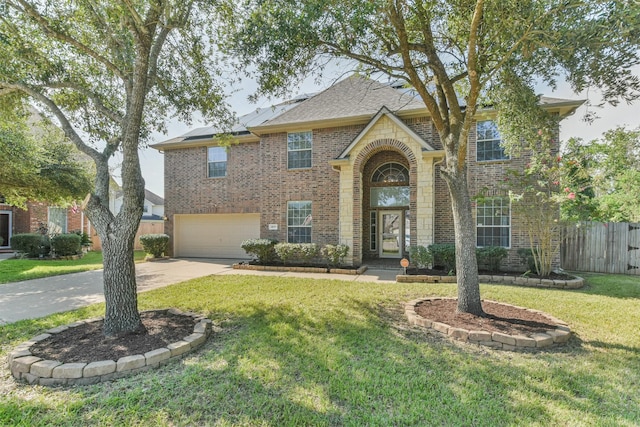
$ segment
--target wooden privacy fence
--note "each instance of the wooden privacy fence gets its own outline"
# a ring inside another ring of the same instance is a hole
[[[145,221],[141,221],[140,225],[135,237],[134,249],[138,250],[142,249],[139,239],[140,235],[147,234],[160,234],[164,233],[164,221],[160,220],[150,220]],[[91,245],[92,250],[101,250],[102,248],[100,239],[93,228],[91,234],[92,246]]]
[[[561,267],[566,270],[640,275],[640,223],[615,223],[582,222],[565,226],[561,248]]]

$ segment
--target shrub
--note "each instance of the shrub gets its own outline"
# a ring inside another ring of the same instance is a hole
[[[55,236],[51,239],[51,247],[54,253],[59,256],[68,256],[75,255],[81,252],[81,237],[76,234],[63,234]]]
[[[50,242],[48,236],[36,233],[25,233],[13,235],[10,239],[10,245],[13,250],[23,253],[28,257],[40,257],[49,254],[50,250]]]
[[[260,264],[266,264],[272,262],[276,259],[276,254],[274,248],[277,243],[277,240],[269,239],[250,239],[242,242],[241,247],[248,255],[256,258]]]
[[[433,256],[433,265],[438,266],[443,268],[449,272],[456,272],[455,244],[431,244],[428,248]]]
[[[526,266],[527,270],[531,272],[536,273],[537,269],[533,253],[530,248],[521,248],[517,250],[517,253],[520,258],[522,264]]]
[[[409,249],[409,255],[411,263],[418,268],[429,268],[433,263],[433,254],[426,247],[418,245],[420,246],[411,246]]]
[[[285,265],[298,258],[298,251],[297,244],[293,243],[286,243],[282,242],[284,243],[279,243],[274,246],[274,249],[277,256]]]
[[[92,241],[88,234],[79,230],[75,231],[73,231],[73,233],[81,237],[81,246],[83,247],[87,247],[92,245]]]
[[[324,246],[321,250],[321,254],[327,264],[331,267],[336,267],[344,264],[344,260],[349,252],[349,246],[343,244],[333,245],[328,244]]]
[[[146,253],[151,254],[155,258],[161,257],[167,250],[169,240],[169,236],[165,234],[145,234],[140,236],[140,241]]]
[[[298,246],[298,255],[300,259],[303,263],[311,263],[319,254],[319,249],[316,243],[299,243]]]
[[[476,254],[479,268],[483,268],[492,271],[499,271],[502,260],[507,257],[508,253],[504,247],[492,246],[488,247],[476,248]]]

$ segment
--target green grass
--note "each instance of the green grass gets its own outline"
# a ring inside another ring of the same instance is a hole
[[[75,260],[42,260],[20,259],[11,259],[0,262],[0,284],[15,282],[53,276],[99,269],[103,268],[102,252],[95,251],[86,253],[81,259]],[[144,261],[145,255],[144,251],[135,251],[134,255],[136,262]]]
[[[413,425],[536,426],[631,426],[640,424],[640,280],[627,276],[586,275],[588,284],[584,290],[570,291],[482,285],[482,297],[542,310],[568,322],[576,335],[567,346],[536,353],[505,352],[451,342],[435,333],[408,327],[399,302],[430,295],[455,296],[455,284],[384,284],[231,275],[206,277],[139,295],[140,309],[177,307],[207,314],[220,329],[203,347],[186,358],[150,372],[100,385],[51,389],[14,383],[6,369],[0,375],[0,425],[109,425],[316,426],[409,426]],[[14,346],[49,327],[100,314],[104,306],[99,306],[5,326],[0,329],[0,359]]]

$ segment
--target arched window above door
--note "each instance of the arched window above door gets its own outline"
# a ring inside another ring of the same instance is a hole
[[[409,182],[409,174],[408,169],[404,166],[398,163],[386,163],[378,168],[373,174],[371,181],[373,183],[396,183],[400,184]]]

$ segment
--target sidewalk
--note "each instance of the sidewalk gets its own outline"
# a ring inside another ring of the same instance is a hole
[[[0,325],[26,319],[37,318],[60,312],[76,309],[95,303],[104,302],[103,287],[103,274],[102,270],[84,272],[50,277],[0,285]],[[387,270],[368,269],[363,275],[353,275],[259,271],[247,270],[234,270],[231,265],[231,260],[184,258],[136,264],[136,276],[139,293],[191,279],[211,275],[255,275],[289,277],[298,277],[366,282],[376,282],[395,283],[395,277],[401,269]]]

